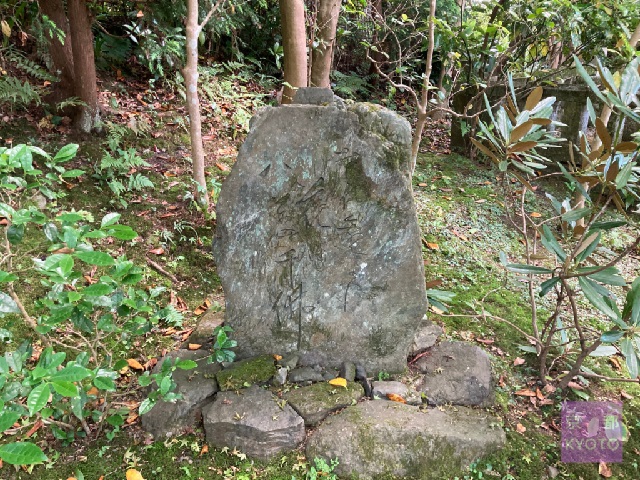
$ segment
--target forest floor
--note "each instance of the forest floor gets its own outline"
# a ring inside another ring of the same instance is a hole
[[[510,325],[476,315],[483,309],[529,332],[531,312],[526,299],[526,285],[515,276],[505,274],[498,257],[501,251],[516,263],[523,252],[515,231],[507,224],[499,200],[497,173],[486,165],[449,153],[447,122],[435,122],[427,130],[414,178],[414,193],[423,240],[423,249],[427,286],[457,294],[448,304],[449,313],[431,309],[430,318],[443,326],[447,338],[477,343],[493,356],[498,401],[492,412],[503,420],[508,445],[498,454],[481,460],[453,478],[466,479],[489,478],[527,480],[546,478],[590,479],[607,478],[640,479],[640,386],[632,383],[601,383],[580,377],[565,397],[552,390],[537,392],[535,357],[520,348],[527,340]],[[210,250],[216,220],[207,220],[194,202],[190,177],[189,139],[181,99],[175,93],[147,89],[143,83],[123,80],[102,82],[106,131],[103,137],[74,137],[65,119],[35,111],[6,113],[0,116],[0,145],[33,144],[51,152],[70,142],[81,144],[76,164],[89,172],[68,187],[67,196],[46,208],[54,210],[88,210],[98,218],[113,210],[122,213],[121,223],[132,227],[141,237],[118,248],[141,266],[156,262],[164,272],[151,268],[146,272],[146,284],[167,286],[167,300],[186,315],[182,328],[159,326],[142,341],[123,346],[122,358],[134,358],[144,365],[153,357],[178,347],[206,309],[223,309],[223,294]],[[49,463],[36,467],[32,473],[5,465],[0,468],[0,479],[27,478],[46,480],[80,478],[91,480],[124,478],[128,467],[140,471],[146,479],[266,478],[271,479],[313,478],[302,451],[295,451],[266,464],[254,462],[235,450],[218,451],[206,447],[201,430],[183,437],[154,443],[141,429],[135,411],[142,397],[132,378],[126,403],[130,410],[129,421],[112,437],[63,443],[46,434],[36,432],[37,443],[48,446]],[[631,435],[625,446],[622,464],[562,464],[560,457],[560,411],[562,399],[622,401],[625,422]],[[204,108],[208,178],[221,185],[231,169],[251,111],[270,100],[270,94],[251,83],[225,77],[234,90],[245,92],[227,100],[222,95],[214,106]],[[133,148],[150,165],[137,168],[151,180],[155,187],[114,195],[97,167],[111,138],[122,149]],[[586,366],[603,375],[627,375],[620,355],[589,359]],[[0,344],[0,355],[32,334],[14,317],[6,316],[0,324],[14,335],[11,344]],[[638,256],[625,259],[624,269],[630,277],[640,274]],[[530,199],[530,208],[544,211],[544,197],[537,195]],[[623,243],[614,238],[607,247],[616,252]]]

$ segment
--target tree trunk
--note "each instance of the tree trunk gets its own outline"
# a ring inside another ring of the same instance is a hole
[[[49,50],[54,68],[58,73],[60,77],[60,82],[56,85],[64,99],[74,95],[73,87],[74,85],[74,67],[70,31],[62,0],[39,0],[40,9],[42,13],[55,23],[58,28],[65,33],[64,44],[59,41],[56,35],[49,39]]]
[[[86,104],[80,108],[75,120],[76,129],[87,133],[99,128],[100,109],[98,104],[96,71],[95,66],[93,38],[91,28],[91,17],[85,0],[67,0],[69,25],[73,55],[74,75],[74,89],[76,96]]]
[[[427,54],[425,71],[421,95],[417,103],[417,120],[412,143],[411,174],[412,176],[415,168],[423,131],[428,115],[427,114],[428,97],[430,82],[430,77],[432,69],[432,65],[434,46],[435,15],[436,9],[436,0],[430,0],[430,13],[428,31],[428,37],[429,41]]]
[[[186,64],[183,72],[186,86],[187,111],[189,116],[192,161],[193,165],[193,176],[198,188],[196,199],[203,207],[208,207],[208,199],[205,172],[204,152],[202,139],[200,107],[198,92],[198,39],[201,27],[198,23],[198,0],[187,0],[186,46]]]
[[[304,5],[303,0],[280,0],[280,4],[283,44],[284,58],[284,80],[285,84],[282,99],[283,104],[291,103],[295,94],[296,88],[307,86],[307,59],[306,38]]]
[[[315,87],[330,88],[330,76],[336,33],[337,23],[341,5],[341,0],[320,0],[319,5],[316,24],[318,29],[316,37],[318,46],[312,50],[312,65],[310,79],[310,86]]]

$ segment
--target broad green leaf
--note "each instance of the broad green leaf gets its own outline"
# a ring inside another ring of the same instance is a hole
[[[632,340],[628,338],[623,338],[620,342],[621,351],[625,357],[626,362],[630,377],[634,379],[638,377],[638,358],[634,348]]]
[[[518,348],[523,351],[525,351],[531,353],[537,353],[537,351],[535,347],[531,345],[519,345]]]
[[[31,391],[27,399],[27,406],[29,410],[29,414],[32,415],[37,412],[41,410],[48,403],[51,393],[50,388],[48,383],[42,383]]]
[[[53,242],[57,241],[58,239],[58,230],[55,224],[51,222],[47,223],[43,226],[43,230],[47,239]]]
[[[166,395],[164,394],[168,393],[171,388],[172,384],[172,380],[170,376],[166,376],[164,377],[163,377],[159,385],[159,390],[161,394],[162,395]]]
[[[118,221],[121,217],[121,214],[113,212],[109,213],[102,218],[101,223],[101,228],[107,227],[113,225],[118,222]]]
[[[71,169],[73,170],[66,171],[60,175],[63,178],[76,178],[81,176],[86,173],[85,172],[85,171],[78,169]]]
[[[91,265],[102,266],[110,266],[115,264],[115,260],[108,254],[102,252],[92,251],[87,252],[75,252],[74,255],[81,260]]]
[[[635,167],[636,163],[635,161],[630,161],[622,168],[616,177],[615,182],[617,190],[624,188],[627,184],[631,175],[633,167]]]
[[[562,215],[562,220],[570,223],[575,222],[590,215],[592,212],[591,208],[586,207],[584,208],[579,208],[568,211]]]
[[[121,415],[117,414],[108,417],[106,421],[107,421],[111,426],[116,427],[122,426],[124,423],[124,419]]]
[[[577,71],[583,79],[585,83],[589,86],[595,95],[602,101],[606,104],[609,104],[605,98],[602,94],[597,86],[582,64],[579,60],[577,56],[573,55],[573,56]]]
[[[46,462],[48,459],[40,448],[34,444],[26,442],[16,442],[0,446],[0,459],[9,464],[16,465],[29,465]]]
[[[605,269],[589,275],[587,275],[589,278],[596,281],[607,285],[618,286],[626,286],[626,282],[615,267],[609,267]],[[582,267],[576,270],[577,273],[589,273],[587,272],[600,269],[602,267]]]
[[[601,232],[596,232],[587,237],[584,241],[580,247],[576,252],[576,259],[578,263],[582,262],[590,256],[600,243],[601,236]]]
[[[83,289],[82,291],[85,295],[96,296],[108,295],[114,291],[114,287],[100,282],[91,285]]]
[[[4,411],[0,416],[0,433],[4,432],[4,431],[13,426],[13,424],[22,416],[18,413],[13,411]]]
[[[532,265],[524,264],[507,264],[506,267],[509,270],[518,273],[539,275],[542,274],[550,274],[554,271],[547,268]]]
[[[75,397],[78,393],[77,387],[74,383],[67,381],[52,381],[51,384],[56,392],[64,397]]]
[[[545,224],[543,227],[543,234],[541,240],[541,242],[550,252],[555,253],[558,258],[561,262],[564,262],[566,258],[566,253],[565,253],[548,226]]]
[[[560,281],[560,277],[553,277],[543,282],[542,283],[540,287],[540,291],[539,295],[540,297],[544,297],[551,289],[554,285]]]
[[[599,345],[590,355],[590,356],[597,357],[606,357],[615,355],[618,351],[614,346],[606,345]]]
[[[6,231],[6,235],[8,240],[12,245],[16,245],[20,243],[24,237],[25,229],[24,224],[19,225],[13,224],[8,227]]]
[[[613,343],[619,340],[624,336],[625,332],[621,330],[612,330],[606,332],[602,334],[601,339],[602,342],[607,343]]]
[[[86,368],[79,365],[69,365],[51,376],[51,381],[64,381],[75,382],[83,380],[91,375],[91,371]]]
[[[178,359],[176,362],[175,366],[180,369],[185,370],[189,370],[193,369],[197,367],[197,363],[195,361],[191,360],[182,360]]]
[[[142,401],[139,407],[139,415],[143,415],[151,410],[155,404],[155,400],[148,398],[146,398],[146,399]]]
[[[116,391],[116,386],[114,382],[111,378],[105,377],[96,377],[93,382],[94,386],[100,390],[112,391]]]
[[[0,283],[7,282],[11,282],[17,280],[18,278],[16,275],[8,272],[2,271],[0,271]]]
[[[613,319],[619,320],[619,316],[617,314],[605,301],[603,296],[599,292],[598,294],[597,284],[585,277],[579,277],[578,280],[584,294],[588,301],[595,307],[603,313]]]
[[[590,231],[601,230],[608,230],[622,226],[626,225],[628,223],[625,221],[610,221],[608,222],[597,222],[592,224],[590,228]]]
[[[131,240],[138,237],[138,233],[128,226],[124,225],[112,225],[108,230],[108,235],[112,236],[120,240],[126,241]]]
[[[79,145],[77,144],[68,144],[60,149],[53,159],[55,163],[61,162],[59,163],[65,162],[71,159],[76,155]]]
[[[633,281],[631,288],[627,293],[622,315],[625,320],[632,325],[636,326],[640,326],[640,276]]]
[[[20,313],[20,310],[17,304],[12,297],[5,293],[0,291],[0,316],[4,315],[2,314]]]

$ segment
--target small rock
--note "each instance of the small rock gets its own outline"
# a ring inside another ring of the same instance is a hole
[[[343,362],[340,367],[339,376],[346,379],[349,382],[354,382],[356,375],[356,367],[354,363],[350,362]]]
[[[194,343],[204,345],[212,345],[214,341],[213,337],[213,333],[216,328],[224,323],[224,311],[218,311],[208,310],[199,319],[195,328],[183,346],[185,349],[188,343]]]
[[[548,466],[547,469],[548,474],[551,479],[552,479],[556,478],[559,474],[559,470],[556,467],[552,466]]]
[[[306,427],[313,427],[320,423],[332,412],[353,404],[363,397],[364,391],[361,385],[357,383],[348,383],[346,388],[334,386],[324,382],[291,390],[282,396],[304,420]]]
[[[432,479],[453,478],[456,469],[462,470],[474,461],[499,449],[506,443],[506,437],[501,428],[495,426],[499,421],[482,412],[459,406],[454,412],[437,409],[424,410],[418,407],[395,402],[369,401],[347,408],[340,413],[326,419],[308,439],[306,449],[307,458],[340,459],[334,472],[342,478],[403,478]]]
[[[444,333],[443,329],[438,325],[427,320],[423,326],[417,330],[408,355],[412,357],[434,346],[439,337]]]
[[[330,88],[308,87],[304,87],[302,88],[298,88],[292,102],[294,104],[321,105],[334,105],[334,94]]]
[[[367,378],[366,370],[361,364],[356,365],[355,380],[359,382],[363,386],[365,393],[366,397],[372,397],[372,391],[371,386]]]
[[[294,353],[289,353],[291,354],[284,355],[277,363],[281,366],[286,368],[290,371],[296,368],[297,365],[299,360],[299,355]]]
[[[425,376],[420,390],[426,394],[428,403],[432,405],[452,404],[457,405],[480,406],[490,406],[493,402],[492,376],[489,356],[479,347],[461,342],[442,342],[431,349],[428,355],[421,357],[415,364]]]
[[[250,457],[267,460],[283,452],[292,450],[298,447],[305,437],[304,420],[288,405],[280,406],[276,397],[266,390],[254,385],[239,392],[223,392],[218,394],[213,402],[203,409],[203,419],[207,442],[218,448],[231,447],[236,448]]]
[[[238,390],[248,385],[266,383],[273,377],[276,372],[273,356],[269,355],[263,355],[256,357],[232,363],[229,367],[217,373],[218,384],[221,391],[234,390]]]
[[[188,428],[197,428],[201,421],[201,411],[203,407],[213,396],[218,390],[215,377],[216,372],[221,368],[216,363],[207,364],[208,352],[201,350],[196,351],[178,350],[168,354],[165,358],[197,361],[198,366],[192,370],[185,370],[177,369],[173,374],[173,379],[177,386],[176,391],[184,397],[176,402],[170,402],[158,401],[149,412],[141,416],[141,421],[143,429],[151,433],[157,440],[179,434]],[[164,359],[161,359],[153,370],[154,374],[159,372]]]
[[[288,371],[285,367],[282,367],[278,368],[272,380],[273,385],[281,386],[285,384],[287,380],[287,377]]]
[[[323,375],[315,370],[311,367],[301,367],[293,370],[289,373],[289,381],[294,383],[315,382],[323,382]]]
[[[386,399],[388,394],[395,394],[400,396],[406,399],[408,391],[408,387],[401,382],[397,381],[374,381],[372,387],[372,393],[374,397],[379,397],[382,399]]]
[[[323,378],[326,382],[327,381],[331,380],[339,376],[337,371],[335,370],[328,370],[323,373]]]

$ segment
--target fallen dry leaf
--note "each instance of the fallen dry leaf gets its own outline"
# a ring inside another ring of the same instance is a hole
[[[130,425],[134,423],[137,419],[139,416],[138,414],[133,411],[132,412],[131,411],[127,417],[126,422],[126,423]]]
[[[207,311],[211,304],[211,302],[209,299],[205,299],[203,304],[202,304],[195,309],[194,312],[195,315],[200,315],[206,311]]]
[[[516,426],[516,431],[519,433],[523,434],[525,433],[527,429],[520,423],[519,422]]]
[[[620,393],[621,397],[628,400],[633,399],[634,397],[626,392],[627,391],[622,390]]]
[[[161,247],[156,247],[158,248],[148,250],[148,253],[152,253],[156,255],[161,255],[165,253],[164,249]]]
[[[99,391],[98,390],[95,386],[93,386],[86,392],[88,396],[89,395],[97,395]]]
[[[275,361],[279,361],[283,358],[282,356],[277,354],[273,354],[273,359],[274,357]]]
[[[536,397],[536,393],[533,391],[529,389],[522,389],[518,391],[517,391],[514,393],[515,395],[531,397]]]
[[[208,446],[206,443],[202,448],[200,453],[200,457],[201,456],[209,451]]]
[[[214,164],[218,169],[224,172],[226,172],[230,170],[228,166],[222,163],[218,162]]]
[[[426,187],[429,185],[426,183],[419,183],[418,186],[421,187]]]
[[[389,393],[391,394],[387,394],[387,398],[392,401],[406,404],[406,400],[401,396],[397,394],[393,393]]]
[[[126,472],[126,480],[144,480],[142,474],[138,471],[134,469],[128,469]]]
[[[127,359],[127,363],[129,366],[130,367],[137,370],[144,370],[144,367],[138,360],[134,359]]]
[[[567,385],[570,389],[571,388],[579,390],[584,390],[584,387],[581,385],[575,382],[572,381],[567,384]]]
[[[435,288],[441,285],[442,285],[443,281],[440,279],[436,279],[438,280],[434,280],[426,282],[426,288],[429,289]]]
[[[202,345],[201,344],[189,343],[188,346],[188,350],[196,350],[200,349]]]
[[[337,377],[333,379],[328,381],[329,384],[335,386],[340,386],[346,388],[347,386],[347,380],[341,377]]]
[[[427,242],[426,244],[428,248],[432,249],[433,250],[438,250],[440,249],[438,244],[436,243],[431,242]]]
[[[522,358],[518,357],[513,361],[513,365],[516,366],[518,366],[524,364],[525,362],[526,361]]]
[[[600,461],[598,470],[599,474],[605,478],[608,478],[612,476],[612,472],[610,467],[604,462]]]
[[[541,214],[537,212],[533,212],[529,215],[533,218],[538,218],[542,217],[542,214]]]
[[[493,344],[496,341],[493,339],[486,339],[476,338],[476,341],[482,344],[489,345]]]

